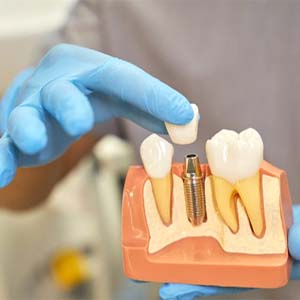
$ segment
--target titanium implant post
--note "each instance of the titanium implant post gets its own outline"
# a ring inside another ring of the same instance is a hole
[[[198,154],[189,154],[185,156],[184,167],[183,179],[184,187],[185,199],[187,216],[192,225],[195,226],[200,225],[205,221],[206,214],[204,176],[202,174]]]

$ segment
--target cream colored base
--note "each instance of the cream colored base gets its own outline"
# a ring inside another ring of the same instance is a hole
[[[251,230],[247,216],[239,200],[237,203],[239,223],[240,227],[238,233],[233,234],[217,214],[213,202],[210,181],[209,177],[205,180],[206,196],[207,222],[195,227],[191,225],[186,216],[186,212],[184,194],[182,179],[174,174],[173,179],[173,201],[172,224],[168,227],[163,224],[158,213],[152,191],[151,184],[149,180],[145,183],[144,190],[144,202],[146,218],[150,235],[149,247],[148,249],[149,253],[154,253],[174,242],[187,237],[198,237],[205,236],[216,238],[225,252],[255,254],[277,254],[284,253],[286,249],[286,242],[281,219],[280,206],[280,184],[278,178],[265,175],[262,176],[263,190],[264,207],[266,222],[266,231],[264,237],[259,239],[254,236]]]

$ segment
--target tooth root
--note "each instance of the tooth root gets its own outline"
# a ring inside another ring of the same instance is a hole
[[[265,222],[263,206],[263,202],[261,188],[261,183],[260,174],[258,171],[254,176],[241,180],[235,184],[238,193],[242,202],[244,206],[250,222],[253,230],[253,233],[259,238],[263,236],[265,231]]]
[[[212,176],[213,192],[218,212],[224,221],[226,225],[230,228],[233,233],[237,232],[239,228],[236,205],[234,198],[237,194],[238,195],[245,209],[254,234],[256,237],[260,238],[264,235],[265,229],[265,223],[261,185],[260,174],[258,171],[254,176],[238,181],[234,186],[225,179],[216,176]]]
[[[219,213],[225,223],[230,229],[233,233],[237,233],[239,228],[238,221],[236,205],[234,197],[235,195],[235,190],[232,184],[222,178],[216,176],[212,176],[213,193],[213,197],[216,203],[218,213]]]
[[[172,217],[172,213],[171,215],[172,209],[172,176],[170,172],[168,175],[163,178],[150,178],[151,183],[154,196],[158,212],[162,221],[165,225],[169,225],[171,223]]]

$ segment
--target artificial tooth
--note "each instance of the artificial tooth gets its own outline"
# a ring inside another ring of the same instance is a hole
[[[194,116],[193,118],[188,124],[184,125],[177,125],[169,123],[165,123],[168,133],[173,143],[182,145],[194,143],[196,141],[198,132],[199,112],[198,108],[196,104],[191,104],[192,107],[194,112]]]
[[[170,225],[172,217],[171,213],[172,209],[172,173],[171,175],[172,160],[174,152],[173,146],[168,142],[156,134],[152,134],[143,141],[140,148],[140,152],[143,163],[146,171],[150,179],[154,196],[156,203],[157,208],[162,221],[166,225]]]
[[[239,197],[244,207],[249,219],[254,234],[258,237],[262,237],[265,230],[265,221],[263,209],[263,203],[261,187],[261,181],[259,169],[263,158],[263,143],[259,133],[255,130],[250,128],[239,133],[229,130],[222,130],[206,143],[206,149],[208,162],[211,170],[213,191],[215,202],[219,213],[224,221],[232,232],[236,233],[239,228],[236,203],[236,199]]]

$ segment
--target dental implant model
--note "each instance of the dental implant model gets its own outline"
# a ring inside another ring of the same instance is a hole
[[[291,264],[287,244],[287,232],[293,222],[292,207],[286,173],[263,160],[264,145],[261,137],[257,131],[251,128],[238,133],[231,130],[221,130],[206,142],[206,151],[208,164],[201,166],[197,154],[187,154],[183,163],[173,163],[174,146],[158,135],[152,134],[143,141],[140,149],[143,166],[134,166],[129,168],[124,188],[122,211],[122,247],[125,273],[129,278],[142,281],[171,282],[206,285],[259,288],[274,288],[286,285],[290,276]],[[197,125],[199,118],[197,107],[193,106],[195,116],[189,124],[182,126],[165,124],[173,143],[184,144],[192,143],[197,137]]]
[[[184,190],[185,196],[186,210],[188,218],[192,225],[196,226],[202,224],[205,218],[205,192],[204,181],[205,179],[202,173],[199,158],[196,154],[189,154],[185,156],[183,178]]]

